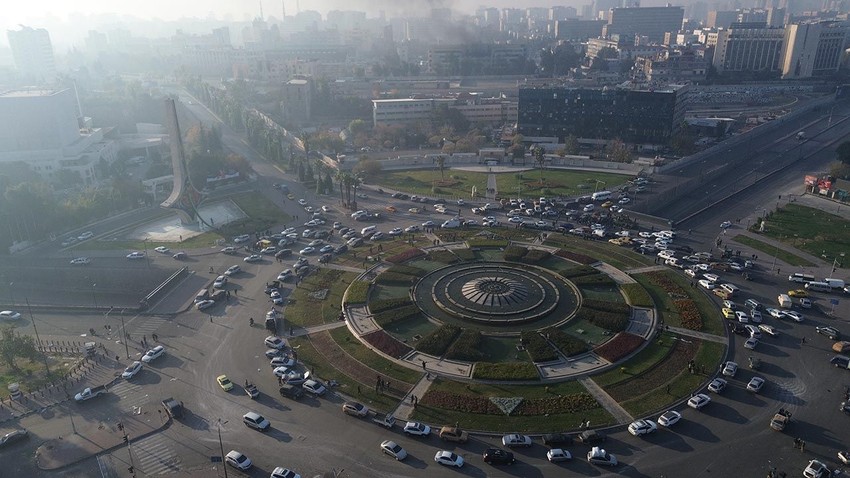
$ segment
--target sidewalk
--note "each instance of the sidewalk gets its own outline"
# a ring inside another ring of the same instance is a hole
[[[423,375],[413,388],[409,390],[397,407],[392,413],[399,421],[405,421],[409,420],[415,410],[415,405],[411,402],[411,398],[415,396],[418,402],[427,392],[431,384],[434,377],[432,375],[431,379],[426,378],[426,375]]]
[[[634,419],[625,409],[590,378],[579,379],[579,381],[587,390],[614,418],[618,424],[631,423]]]
[[[712,341],[726,345],[729,343],[729,339],[726,337],[706,333],[683,328],[675,327],[668,327],[666,331],[675,333],[681,335],[687,336],[704,340]]]

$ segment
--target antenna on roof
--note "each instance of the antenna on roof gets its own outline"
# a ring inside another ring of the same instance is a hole
[[[73,82],[75,98],[77,103],[79,119],[83,117],[82,109],[81,108],[81,104],[78,93],[76,80],[73,81]]]

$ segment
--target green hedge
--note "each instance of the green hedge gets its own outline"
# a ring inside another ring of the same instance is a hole
[[[521,331],[521,342],[529,355],[534,362],[545,362],[557,360],[558,356],[556,352],[542,336],[536,331]]]
[[[374,320],[381,326],[385,327],[394,322],[403,320],[419,316],[421,312],[417,306],[413,305],[400,307],[384,311],[373,315]]]
[[[358,280],[351,283],[346,293],[344,301],[353,304],[359,304],[367,302],[370,283],[371,282]]]
[[[548,251],[535,249],[530,250],[524,255],[523,260],[524,262],[536,264],[549,258],[552,254]]]
[[[629,315],[603,311],[581,307],[577,314],[577,318],[581,320],[586,320],[613,333],[624,331],[628,325],[629,319]]]
[[[583,265],[566,271],[561,274],[564,278],[575,278],[590,275],[599,274],[599,270],[587,265]]]
[[[557,328],[551,327],[544,330],[544,333],[553,344],[560,349],[561,353],[568,357],[581,354],[589,350],[589,346],[586,342],[571,335]]]
[[[616,285],[616,282],[608,276],[602,273],[598,273],[594,275],[586,275],[578,277],[572,278],[571,280],[574,284],[579,285]]]
[[[508,246],[509,242],[508,240],[493,239],[475,238],[471,238],[466,241],[469,248],[475,247],[486,248],[503,248]]]
[[[482,340],[482,335],[480,331],[475,329],[464,329],[456,341],[451,345],[446,353],[446,358],[455,360],[476,361],[483,359],[484,355],[479,348]]]
[[[417,342],[415,347],[418,351],[432,355],[439,356],[443,355],[461,331],[460,327],[449,324],[441,326],[424,337]]]
[[[476,253],[469,249],[465,248],[463,249],[453,249],[452,252],[456,256],[463,261],[473,261],[478,259]]]
[[[406,285],[411,285],[415,282],[417,278],[415,276],[404,274],[385,271],[376,277],[376,282],[385,284]]]
[[[621,288],[625,294],[629,303],[633,306],[651,308],[655,306],[655,305],[650,295],[642,285],[638,283],[631,283],[627,284],[621,284]]]
[[[451,264],[459,261],[459,258],[452,253],[446,250],[431,250],[428,255],[430,260],[447,264]]]
[[[616,313],[629,314],[631,309],[629,305],[621,302],[611,302],[593,299],[584,299],[582,302],[582,307],[586,307],[598,310]]]
[[[392,309],[410,305],[412,305],[412,301],[409,298],[404,297],[400,298],[397,298],[374,300],[369,303],[369,309],[372,314],[377,313]]]
[[[397,264],[392,266],[388,268],[385,272],[409,275],[412,276],[420,277],[425,275],[427,271],[418,267],[411,266],[407,265],[401,265]]]
[[[498,363],[478,362],[474,366],[473,379],[486,380],[527,381],[532,380],[539,380],[540,378],[536,368],[532,363],[524,362]]]
[[[520,246],[513,245],[506,247],[503,253],[504,260],[518,262],[527,254],[528,250],[527,248]]]

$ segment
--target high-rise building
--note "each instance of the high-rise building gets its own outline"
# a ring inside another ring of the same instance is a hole
[[[764,23],[759,26],[751,25],[734,24],[731,28],[718,31],[713,61],[713,65],[718,73],[731,72],[773,72],[779,70],[782,56],[782,49],[785,33],[785,29],[767,28]]]
[[[782,78],[787,79],[829,75],[835,73],[839,68],[844,50],[847,33],[847,27],[836,22],[822,22],[820,23],[806,23],[789,25],[785,28],[784,43],[782,54]]]
[[[738,15],[738,11],[723,11],[713,10],[708,12],[706,27],[711,28],[729,28],[733,23],[737,22]]]
[[[604,20],[560,20],[555,22],[555,34],[557,40],[576,40],[583,41],[592,38],[598,38],[602,33],[603,27],[608,23]]]
[[[46,29],[34,29],[23,25],[21,30],[7,30],[7,36],[16,66],[23,78],[36,84],[45,84],[53,82],[56,77],[56,68],[53,50],[49,34]]]
[[[619,36],[619,38],[633,38],[637,36],[644,36],[651,42],[663,42],[665,32],[677,32],[681,29],[684,16],[684,8],[676,6],[668,6],[666,7],[629,8],[613,8],[609,10],[608,23],[603,30],[603,35],[607,37]]]
[[[562,6],[554,6],[549,9],[548,20],[553,21],[565,20],[569,19],[573,19],[577,17],[577,11],[574,7]]]

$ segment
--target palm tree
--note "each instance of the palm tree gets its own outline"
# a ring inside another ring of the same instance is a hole
[[[354,191],[354,196],[352,208],[354,210],[358,209],[357,208],[357,198],[356,200],[357,189],[361,184],[362,186],[363,181],[361,177],[356,175],[352,175],[352,184]]]
[[[543,173],[545,166],[545,151],[542,147],[538,146],[531,151],[540,171],[540,184],[544,184]]]
[[[346,182],[346,177],[348,173],[341,170],[337,170],[334,176],[334,180],[338,182],[340,193],[340,198],[342,203],[345,204],[344,190],[344,186]]]
[[[441,155],[436,158],[436,163],[439,169],[441,176],[441,181],[444,181],[444,169],[446,158]]]

